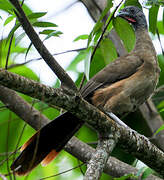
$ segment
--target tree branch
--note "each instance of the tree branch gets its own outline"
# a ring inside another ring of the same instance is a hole
[[[87,170],[85,175],[84,180],[98,180],[100,178],[105,166],[107,161],[109,157],[109,156],[113,150],[117,143],[118,139],[116,139],[114,135],[111,133],[109,138],[104,138],[100,137],[95,153],[93,153],[91,158],[88,164],[87,165]]]
[[[55,89],[25,78],[12,73],[1,69],[0,72],[0,84],[18,91],[25,94],[33,97],[50,104],[61,107],[69,111],[80,119],[85,120],[88,124],[94,128],[99,132],[104,134],[109,132],[116,133],[119,139],[119,143],[120,147],[124,149],[126,152],[130,153],[158,172],[164,177],[164,153],[157,148],[157,147],[150,143],[150,141],[145,137],[132,130],[121,127],[117,124],[111,119],[95,107],[90,104],[84,100],[77,96],[69,96],[63,93],[62,89]]]
[[[21,118],[36,130],[40,129],[40,125],[42,127],[50,121],[45,117],[46,116],[40,114],[40,112],[36,110],[32,107],[26,102],[18,95],[14,91],[2,86],[0,86],[0,95],[1,93],[0,99],[8,108],[14,112]],[[71,154],[80,160],[84,162],[90,161],[91,155],[95,153],[95,150],[86,144],[82,142],[75,137],[72,137],[72,138],[67,144],[64,149]],[[104,168],[104,172],[114,177],[120,177],[126,174],[137,174],[138,170],[116,159],[117,158],[110,157]],[[160,180],[160,178],[151,175],[146,179],[151,180]],[[30,110],[32,112],[32,116],[30,112]],[[34,115],[37,114],[37,116]]]
[[[91,158],[92,154],[96,153],[95,152],[95,149],[94,149],[85,143],[79,140],[75,137],[72,137],[68,143],[66,145],[64,149],[69,153],[71,154],[83,162],[88,162]],[[139,170],[115,158],[110,156],[105,166],[104,171],[106,173],[113,177],[119,177],[123,176],[127,174],[132,174],[137,175],[138,171]],[[160,178],[152,175],[150,175],[150,176],[145,179],[147,180],[161,180]],[[136,178],[129,178],[129,180],[136,180]]]
[[[31,106],[18,95],[17,94],[16,92],[12,90],[0,85],[0,99],[7,107],[9,109],[13,112],[17,114],[20,117],[27,123],[31,126],[34,127],[36,128],[34,129],[39,129],[47,124],[49,121],[47,118],[34,108]]]
[[[62,67],[61,67],[50,53],[47,48],[46,48],[36,32],[35,31],[34,29],[27,18],[18,1],[19,0],[9,0],[14,6],[16,9],[15,14],[16,12],[17,17],[26,33],[33,44],[39,53],[48,65],[57,76],[60,80],[63,86],[64,87],[68,89],[69,89],[70,93],[73,91],[75,92],[79,92],[78,91],[73,81],[72,80]]]

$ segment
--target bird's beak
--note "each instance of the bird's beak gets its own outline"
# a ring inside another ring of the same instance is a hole
[[[120,11],[117,16],[125,19],[129,22],[132,23],[136,22],[136,20],[134,18],[130,17],[129,13],[127,12]]]

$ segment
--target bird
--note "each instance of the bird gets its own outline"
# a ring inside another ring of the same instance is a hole
[[[146,19],[142,9],[135,6],[128,6],[120,10],[118,16],[126,20],[132,25],[136,36],[136,41],[134,49],[129,53],[116,59],[91,78],[81,90],[81,94],[84,99],[104,112],[111,112],[120,117],[127,113],[134,111],[150,97],[154,91],[158,82],[160,71],[159,65],[158,64],[156,52],[151,39],[148,33],[148,29]],[[46,165],[52,161],[59,153],[70,139],[80,128],[84,123],[84,121],[71,114],[69,111],[64,113],[46,125],[34,134],[21,148],[21,153],[11,165],[11,170],[17,175],[26,175],[31,171],[39,164]]]

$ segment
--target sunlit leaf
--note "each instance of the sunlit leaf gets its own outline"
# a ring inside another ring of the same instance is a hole
[[[115,47],[113,43],[110,39],[105,39],[101,42],[100,47],[100,49],[102,53],[103,58],[104,57],[106,64],[110,64],[108,63],[110,62],[117,58],[117,52]]]
[[[88,39],[89,35],[85,34],[83,35],[81,35],[77,37],[73,40],[74,42],[80,40],[84,40]]]
[[[9,4],[9,1],[5,0],[0,0],[0,9],[5,11],[9,13],[10,13],[13,8],[13,6],[10,2]]]
[[[113,180],[128,180],[130,177],[130,179],[133,178],[133,179],[138,178],[132,174],[129,174],[118,178],[113,178]]]
[[[92,43],[93,38],[96,34],[97,32],[101,31],[102,32],[103,23],[101,22],[97,22],[93,29],[88,38],[88,46],[91,44],[92,45],[91,41]]]
[[[40,32],[39,33],[39,34],[43,34],[47,35],[55,31],[55,30],[50,29],[46,29]]]
[[[158,21],[157,24],[158,31],[160,34],[164,34],[164,29],[163,22],[162,21]]]
[[[163,21],[163,29],[164,27],[164,8],[163,11],[163,19],[162,17]]]
[[[50,38],[51,37],[58,37],[62,34],[64,34],[60,31],[56,31],[52,32],[49,34],[47,36],[44,40],[46,40]]]
[[[154,35],[156,33],[157,23],[157,18],[159,7],[160,6],[154,5],[150,8],[149,13],[149,27],[150,33],[151,31]]]
[[[31,42],[27,49],[25,56],[25,61],[26,59],[28,54],[33,44],[32,42]]]
[[[49,22],[45,22],[41,21],[43,22],[37,22],[33,23],[33,26],[38,27],[57,27],[57,25],[53,23]]]
[[[129,52],[134,48],[135,42],[135,34],[133,29],[127,21],[122,18],[118,17],[117,17],[113,19],[113,25],[117,33],[122,40],[124,44],[124,45],[128,52]]]
[[[159,133],[160,131],[164,130],[164,125],[163,125],[153,134],[155,135]],[[160,112],[162,112],[161,110]],[[164,110],[163,109],[163,111],[164,111]]]
[[[99,47],[96,51],[96,52],[91,63],[90,68],[90,79],[92,77],[102,69],[106,66],[106,63]]]
[[[142,7],[138,0],[126,0],[124,4],[124,6],[136,6],[142,9]]]
[[[78,63],[85,59],[86,55],[85,51],[80,51],[82,52],[78,52],[80,53],[75,57],[71,63],[67,68],[68,71],[73,71],[77,72],[77,67]]]
[[[143,167],[139,169],[136,175],[136,176],[140,177],[138,176],[142,176],[141,175],[147,168],[148,167]]]
[[[15,17],[13,14],[12,16],[10,16],[5,20],[4,25],[4,26],[11,22]]]
[[[151,168],[146,168],[146,171],[145,169],[141,177],[142,180],[148,179],[146,178],[154,172]]]
[[[28,18],[31,19],[36,19],[42,17],[48,13],[46,12],[34,12],[36,13],[32,13],[28,15]]]
[[[108,0],[107,3],[106,7],[105,8],[101,14],[100,18],[98,20],[93,29],[89,35],[88,40],[88,47],[90,44],[90,42],[92,46],[94,44],[91,43],[93,38],[96,34],[98,32],[99,34],[100,30],[101,32],[104,24],[102,21],[105,16],[106,16],[110,9],[113,5],[113,2],[110,0]]]

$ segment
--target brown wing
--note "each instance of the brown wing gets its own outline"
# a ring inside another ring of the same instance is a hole
[[[120,80],[128,77],[135,73],[138,69],[143,63],[143,60],[141,59],[136,55],[128,54],[128,55],[121,57],[117,59],[113,62],[108,65],[99,72],[88,81],[85,86],[81,89],[81,93],[84,98],[95,91],[95,90],[104,86],[108,84],[109,85]]]

